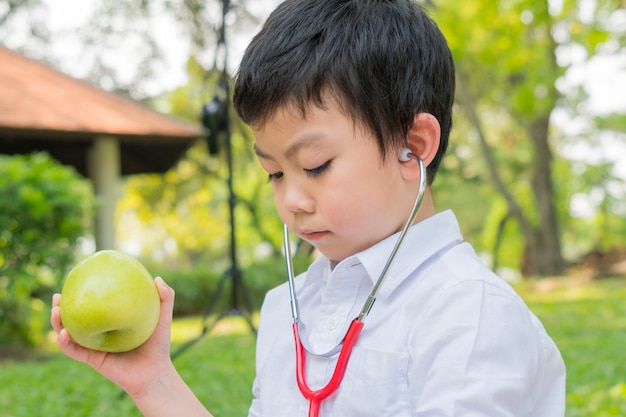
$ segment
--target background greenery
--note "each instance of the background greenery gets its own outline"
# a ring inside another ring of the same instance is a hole
[[[232,307],[231,293],[232,289],[232,282],[229,267],[218,272],[209,265],[200,265],[191,269],[168,268],[160,263],[145,264],[153,276],[162,276],[176,292],[176,303],[174,313],[177,317],[200,314],[206,311],[211,298],[215,293],[222,281],[221,295],[217,301],[214,311],[218,312],[226,310]],[[239,307],[246,308],[249,302],[251,311],[258,310],[267,291],[286,281],[287,273],[283,257],[270,257],[252,264],[240,272],[244,286],[240,292]],[[296,273],[304,270],[310,262],[310,257],[297,257],[293,259],[294,269]]]
[[[532,280],[517,286],[518,290],[541,320],[561,350],[567,367],[567,417],[616,417],[626,415],[626,336],[626,287],[621,279],[608,279],[593,281],[571,278],[561,278],[540,281]],[[128,398],[120,396],[120,390],[86,366],[64,357],[51,348],[48,353],[36,360],[18,361],[6,360],[0,363],[0,414],[4,417],[29,417],[43,415],[50,417],[89,417],[140,416]],[[251,400],[250,388],[254,373],[254,338],[240,318],[226,318],[217,325],[212,333],[175,360],[177,368],[204,404],[217,416],[245,416]],[[174,347],[198,334],[201,322],[196,318],[178,319],[173,326]]]
[[[626,184],[615,164],[618,149],[623,149],[626,129],[625,105],[598,110],[590,98],[591,67],[623,59],[626,45],[626,17],[623,0],[446,0],[418,0],[435,19],[449,41],[458,72],[455,123],[448,152],[433,188],[439,209],[453,208],[459,213],[464,233],[495,270],[526,276],[565,274],[568,266],[591,252],[609,252],[626,246]],[[0,2],[0,35],[7,45],[104,88],[140,100],[160,111],[198,123],[201,106],[213,97],[217,78],[224,66],[218,42],[221,38],[222,0],[95,0],[81,27],[54,27],[46,20],[48,3],[36,0]],[[182,268],[193,268],[200,262],[213,264],[216,271],[223,270],[228,241],[226,174],[223,143],[217,155],[209,155],[201,142],[179,164],[164,175],[146,175],[127,179],[118,209],[118,241],[144,258],[154,258]],[[234,116],[231,121],[238,223],[237,238],[244,267],[262,257],[258,254],[280,252],[280,224],[272,207],[272,196],[252,152],[250,132]],[[231,0],[227,18],[226,41],[230,51],[227,72],[234,73],[242,42],[247,42],[279,0]],[[167,51],[174,39],[175,49],[186,50],[186,79],[175,89],[154,88],[169,81]],[[80,46],[79,63],[50,46],[65,42]],[[155,34],[154,28],[166,26],[174,31],[167,44]]]
[[[494,270],[509,278],[528,277],[517,286],[562,349],[568,368],[568,417],[626,415],[624,269],[615,268],[626,256],[626,183],[618,173],[608,143],[625,143],[626,119],[623,109],[594,114],[584,80],[572,81],[571,74],[601,59],[623,57],[626,46],[626,18],[622,0],[477,0],[423,1],[448,38],[460,76],[455,119],[449,150],[433,188],[438,209],[455,209],[466,237]],[[117,399],[117,390],[88,369],[57,354],[45,340],[49,293],[58,289],[69,264],[84,255],[76,250],[83,238],[89,242],[91,229],[83,220],[95,203],[88,183],[44,155],[0,159],[0,416],[66,415],[89,416],[137,415],[127,399]],[[220,27],[221,0],[97,0],[91,16],[80,28],[55,29],[46,24],[46,3],[39,0],[0,1],[0,38],[11,47],[106,89],[140,100],[156,110],[197,122],[201,105],[213,97],[218,73],[216,43]],[[177,291],[175,344],[197,335],[209,299],[228,270],[229,231],[224,147],[211,156],[202,140],[167,174],[126,177],[117,210],[117,237],[121,249],[137,254],[154,275],[162,275]],[[266,290],[284,279],[284,267],[280,258],[281,226],[274,209],[270,189],[252,151],[250,132],[237,120],[232,120],[238,256],[253,310],[257,309]],[[204,402],[219,415],[244,415],[250,400],[249,388],[252,376],[253,340],[244,326],[234,333],[222,329],[177,359],[177,365]],[[163,79],[164,56],[152,29],[164,15],[178,31],[180,46],[189,46],[185,85],[156,93],[149,87]],[[251,7],[261,0],[233,0],[229,18],[229,39],[258,26],[269,11]],[[81,65],[74,64],[51,45],[64,39],[80,46]],[[592,261],[588,277],[603,278],[592,282],[577,279],[570,268]],[[125,69],[116,68],[121,44],[132,45],[132,59],[124,59]],[[308,262],[312,247],[301,243],[296,250],[299,268]],[[228,284],[215,310],[229,308]],[[567,124],[553,123],[558,115],[566,115]],[[584,149],[583,157],[574,158],[572,149]],[[27,352],[22,347],[35,345],[39,349]],[[17,343],[19,351],[4,349]]]
[[[48,310],[45,303],[57,289],[66,270],[75,260],[76,249],[89,224],[93,200],[90,184],[71,168],[60,164],[45,154],[10,157],[0,154],[0,354],[7,349],[36,345],[46,327]]]
[[[622,0],[477,0],[472,2],[454,1],[421,1],[448,38],[458,72],[455,123],[448,150],[433,188],[438,210],[453,209],[457,214],[464,234],[494,271],[508,278],[563,275],[590,255],[623,255],[626,244],[626,184],[606,143],[626,142],[626,118],[622,108],[599,114],[593,112],[584,80],[572,81],[570,74],[595,62],[623,57],[626,43],[625,15]],[[107,89],[141,101],[155,109],[197,123],[202,105],[215,96],[217,79],[225,68],[230,75],[236,67],[220,62],[225,49],[216,47],[221,34],[222,0],[165,1],[94,0],[87,23],[78,30],[52,28],[45,20],[47,3],[36,0],[0,2],[0,35],[11,47]],[[116,238],[120,249],[132,253],[180,288],[179,314],[201,313],[202,297],[213,292],[229,265],[228,168],[225,159],[225,143],[223,135],[216,154],[209,153],[202,139],[167,173],[125,177],[117,207]],[[271,188],[254,155],[250,131],[231,113],[231,132],[238,266],[264,269],[245,275],[255,299],[285,271],[267,273],[281,253],[282,227],[274,209]],[[57,262],[52,275],[38,266],[41,261],[57,259],[43,250],[61,250],[65,258],[75,255],[73,237],[56,244],[54,232],[37,225],[38,242],[50,242],[49,248],[30,246],[28,256],[21,256],[19,268],[0,267],[0,289],[26,287],[18,315],[0,311],[7,323],[28,322],[32,310],[45,311],[51,286],[58,288],[67,261]],[[75,223],[73,186],[61,187],[54,198],[42,197],[45,187],[58,187],[62,180],[28,179],[29,172],[22,170],[23,178],[11,177],[11,191],[31,206],[14,212],[22,226],[48,210],[49,201],[62,205],[66,219],[52,222],[53,227]],[[185,84],[169,90],[154,92],[147,85],[163,79],[163,47],[152,29],[162,18],[179,30],[174,38],[181,48],[188,47]],[[267,7],[254,8],[261,1],[231,0],[227,18],[226,43],[231,47],[243,32],[251,36],[278,0],[263,1]],[[79,45],[84,65],[71,65],[51,47],[67,41]],[[135,52],[123,71],[114,64],[124,58],[120,38]],[[3,234],[9,233],[17,218],[3,207]],[[311,246],[302,243],[294,251],[304,259],[311,254]],[[572,157],[571,148],[583,149],[585,158]],[[70,232],[90,238],[90,228]],[[33,232],[12,234],[12,238],[35,236]],[[6,205],[14,199],[6,194]],[[625,271],[606,271],[618,275]]]

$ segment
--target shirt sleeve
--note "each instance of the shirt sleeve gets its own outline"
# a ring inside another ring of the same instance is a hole
[[[427,330],[417,332],[414,339],[414,359],[413,386],[415,415],[424,417],[447,416],[486,416],[497,417],[532,416],[563,416],[562,380],[564,376],[564,369],[558,352],[538,321],[514,292],[504,287],[481,281],[470,280],[448,287],[432,298],[426,315],[419,320],[429,325],[415,327]],[[545,399],[546,394],[555,397]]]
[[[253,384],[252,390],[253,394],[253,399],[250,408],[249,407],[248,417],[260,417],[261,415],[260,402],[258,392],[258,382],[257,378],[255,378]]]

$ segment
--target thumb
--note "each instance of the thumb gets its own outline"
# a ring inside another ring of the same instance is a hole
[[[173,316],[174,299],[175,293],[173,289],[167,285],[161,277],[156,277],[154,281],[160,296],[160,313],[157,325],[153,334],[146,344],[156,346],[158,350],[164,355],[169,355],[169,349]]]
[[[175,295],[175,291],[165,283],[162,277],[156,277],[154,281],[160,296],[161,306],[160,316],[159,323],[166,322],[171,323],[173,314],[174,301]]]

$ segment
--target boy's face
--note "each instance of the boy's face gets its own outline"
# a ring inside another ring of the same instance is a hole
[[[344,114],[335,100],[328,100],[326,110],[312,105],[307,111],[305,119],[298,110],[283,108],[262,126],[251,126],[256,139],[255,149],[261,164],[268,173],[274,194],[277,210],[284,223],[301,238],[311,243],[332,261],[338,262],[369,247],[401,229],[408,215],[416,190],[412,186],[407,194],[407,185],[400,173],[400,164],[395,153],[383,161],[379,148],[372,134]]]

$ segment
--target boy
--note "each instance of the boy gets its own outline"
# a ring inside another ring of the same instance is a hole
[[[423,10],[408,0],[286,0],[273,13],[245,52],[235,84],[234,101],[237,111],[255,133],[255,151],[271,182],[279,216],[294,233],[313,244],[322,254],[296,282],[301,319],[307,326],[300,336],[313,352],[327,352],[341,342],[349,325],[366,300],[413,205],[420,181],[419,159],[427,165],[428,186],[432,183],[448,142],[454,92],[454,65],[444,37]],[[381,289],[349,360],[341,386],[322,403],[320,416],[563,416],[565,367],[557,348],[514,291],[482,265],[468,243],[464,243],[452,212],[436,213],[429,189]],[[86,350],[72,342],[60,322],[56,295],[51,320],[63,353],[90,365],[127,391],[145,416],[210,416],[177,374],[169,358],[169,329],[174,295],[161,278],[155,280],[163,301],[160,325],[146,344],[131,352],[116,355]],[[284,285],[269,292],[262,308],[257,345],[257,363],[250,416],[306,416],[309,405],[297,386],[288,288]],[[311,389],[323,387],[332,375],[338,356],[307,355],[305,376]],[[400,157],[407,147],[410,157]]]

